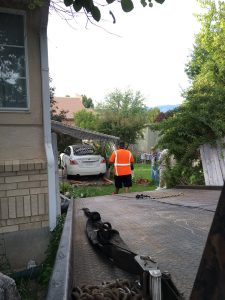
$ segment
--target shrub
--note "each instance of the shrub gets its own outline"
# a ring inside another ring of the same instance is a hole
[[[175,187],[173,186],[180,185],[204,185],[204,176],[201,165],[193,166],[184,166],[180,164],[176,164],[173,168],[169,169],[167,169],[165,176],[166,183],[168,188]]]

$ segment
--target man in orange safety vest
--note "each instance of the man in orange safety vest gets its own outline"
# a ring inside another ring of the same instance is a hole
[[[112,164],[114,163],[114,174],[115,190],[115,194],[119,194],[119,189],[123,187],[123,185],[125,189],[125,193],[129,193],[129,187],[133,186],[132,185],[132,176],[131,176],[133,168],[134,159],[132,154],[129,150],[125,149],[125,143],[121,141],[117,150],[114,151],[111,155],[109,159],[109,163]]]

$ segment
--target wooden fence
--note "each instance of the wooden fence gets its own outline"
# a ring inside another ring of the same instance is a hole
[[[217,147],[213,147],[209,145],[204,145],[200,147],[201,158],[203,167],[204,177],[205,181],[205,185],[216,186],[223,186],[225,179],[225,147],[219,144],[218,143]]]

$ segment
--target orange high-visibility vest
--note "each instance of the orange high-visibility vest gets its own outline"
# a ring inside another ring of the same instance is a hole
[[[133,156],[129,150],[124,149],[120,149],[115,151],[114,151],[110,157],[109,161],[110,163],[114,163],[114,174],[117,176],[127,175],[131,174],[131,163],[135,162]]]

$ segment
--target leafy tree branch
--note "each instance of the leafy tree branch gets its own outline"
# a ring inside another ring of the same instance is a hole
[[[86,17],[89,22],[93,23],[93,21],[99,22],[102,18],[102,11],[105,7],[109,7],[113,3],[118,3],[124,12],[129,12],[134,9],[134,5],[132,0],[102,0],[102,2],[97,2],[93,0],[50,0],[50,8],[58,13],[60,17],[66,20],[69,18],[75,19],[78,13],[83,13]],[[44,3],[45,0],[31,0],[28,2],[28,6],[30,9],[34,9],[37,7],[41,7]],[[147,7],[152,7],[154,2],[162,4],[166,0],[140,0],[141,5],[144,7],[149,6]],[[117,22],[116,21],[116,17],[111,8],[110,7],[109,12],[110,16],[111,15],[113,23]]]

